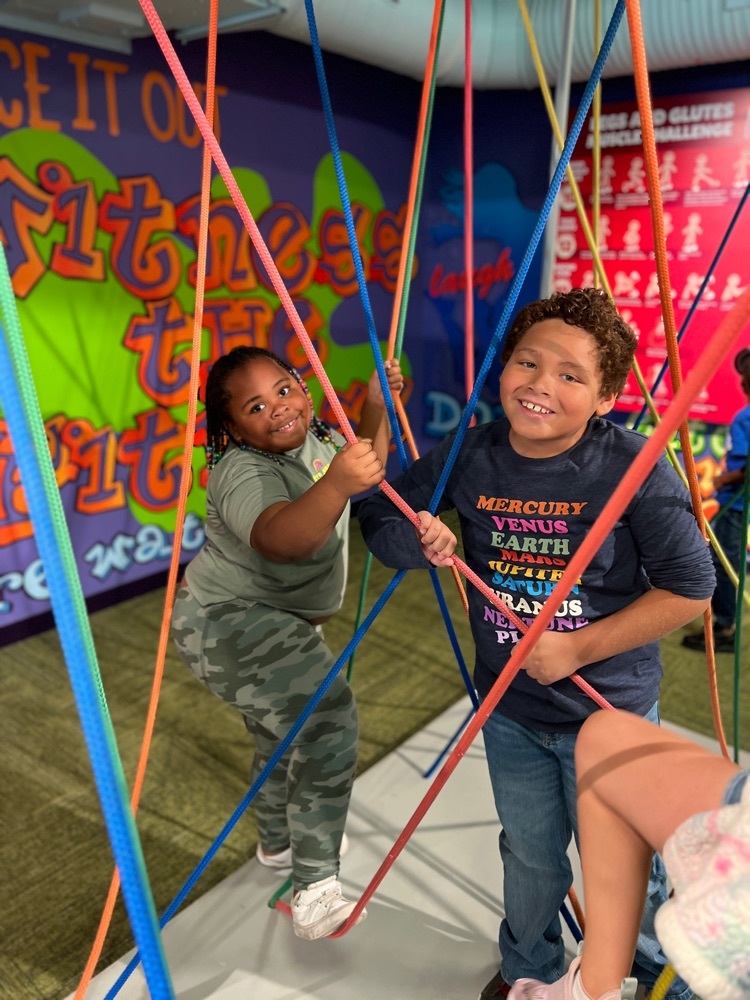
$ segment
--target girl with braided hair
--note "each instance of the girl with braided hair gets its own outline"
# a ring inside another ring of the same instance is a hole
[[[205,545],[188,566],[174,605],[172,624],[177,649],[196,677],[218,696],[239,710],[256,748],[250,780],[255,781],[336,660],[324,641],[321,625],[341,607],[346,582],[350,499],[382,482],[390,437],[385,404],[377,373],[371,377],[355,443],[351,445],[314,415],[309,391],[297,372],[268,350],[242,346],[217,359],[209,374],[205,393],[208,475]],[[355,773],[358,731],[357,708],[348,682],[339,673],[253,800],[260,838],[256,854],[261,864],[277,869],[291,868],[294,888],[292,911],[295,935],[310,940],[329,935],[347,919],[355,904],[343,898],[338,876],[344,828]],[[390,392],[399,393],[404,385],[398,361],[385,362]]]

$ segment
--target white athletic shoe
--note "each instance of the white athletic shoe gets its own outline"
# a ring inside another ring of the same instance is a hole
[[[291,871],[292,863],[291,845],[281,852],[273,854],[267,854],[263,849],[259,842],[256,849],[256,857],[259,862],[266,867],[280,870]]]
[[[355,902],[348,901],[343,897],[341,886],[336,876],[332,875],[308,886],[294,895],[291,908],[295,935],[303,939],[312,940],[327,936],[339,928],[348,918],[356,906]],[[367,915],[364,909],[355,922],[361,923]]]
[[[284,851],[274,854],[267,854],[263,849],[259,842],[256,848],[256,857],[259,863],[267,867],[288,872],[292,870],[292,859],[291,846],[287,847]],[[342,838],[340,850],[340,857],[344,856],[348,850],[349,845],[348,836],[344,833]]]

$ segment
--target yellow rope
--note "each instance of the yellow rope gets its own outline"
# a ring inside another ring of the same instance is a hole
[[[564,148],[564,138],[560,129],[528,11],[526,0],[518,0],[519,6],[546,109],[559,149]],[[577,215],[592,255],[592,260],[602,287],[610,298],[613,299],[612,290],[608,280],[599,254],[598,243],[595,239],[587,217],[584,202],[570,164],[565,172],[575,201]],[[646,384],[637,360],[633,359],[633,372],[645,402],[655,424],[661,421],[653,399]],[[709,540],[734,586],[738,587],[738,576],[716,539],[710,525],[706,523],[706,529]],[[669,460],[680,476],[684,484],[689,488],[687,478],[671,443],[665,448]],[[750,608],[750,593],[744,591],[743,598],[745,604]]]
[[[676,976],[676,972],[673,966],[668,963],[663,969],[653,988],[649,996],[649,1000],[663,1000],[668,990]]]

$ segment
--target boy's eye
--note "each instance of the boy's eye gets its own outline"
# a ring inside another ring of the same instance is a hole
[[[568,373],[564,373],[562,376],[564,380],[571,382],[578,382],[578,379],[573,375]]]

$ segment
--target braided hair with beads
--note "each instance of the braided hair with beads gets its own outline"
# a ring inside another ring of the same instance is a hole
[[[226,429],[227,406],[231,398],[226,386],[229,376],[257,359],[270,359],[293,377],[303,390],[310,404],[312,415],[310,429],[319,440],[337,447],[327,424],[315,416],[309,389],[297,370],[273,353],[263,348],[252,346],[238,346],[219,358],[212,367],[207,378],[205,392],[206,436],[205,451],[209,472],[216,466],[231,441],[243,450],[247,450],[264,456],[281,465],[285,463],[282,455],[238,443]]]

